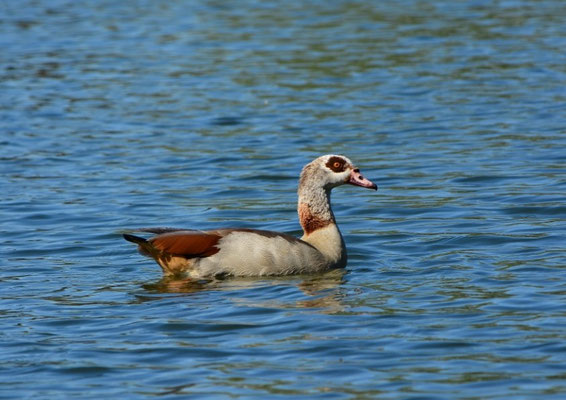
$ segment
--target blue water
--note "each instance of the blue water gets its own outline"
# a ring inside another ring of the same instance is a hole
[[[382,399],[566,399],[566,51],[565,11],[563,1],[305,1],[301,2],[245,1],[22,1],[0,2],[0,252],[0,398],[47,398]],[[167,226],[193,228],[252,227],[301,235],[296,215],[296,183],[302,165],[325,153],[347,154],[380,188],[377,193],[352,187],[337,188],[333,195],[334,210],[349,250],[348,267],[322,276],[228,280],[206,283],[162,280],[159,267],[120,237],[121,230],[143,226]]]

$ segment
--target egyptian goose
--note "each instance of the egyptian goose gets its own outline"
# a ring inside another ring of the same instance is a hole
[[[345,184],[350,184],[366,188],[377,190],[377,185],[365,178],[347,157],[336,155],[324,155],[307,164],[301,172],[298,190],[298,215],[304,234],[301,239],[282,233],[250,229],[222,229],[206,231],[160,228],[140,229],[139,231],[154,233],[158,235],[148,239],[128,234],[123,235],[126,240],[138,244],[141,254],[154,258],[161,267],[165,275],[187,278],[200,278],[230,276],[268,276],[316,273],[345,266],[347,259],[346,247],[335,220],[330,203],[330,193],[332,188]]]

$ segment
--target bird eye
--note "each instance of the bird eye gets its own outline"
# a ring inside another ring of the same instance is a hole
[[[337,173],[345,172],[344,171],[347,164],[345,160],[342,158],[337,156],[333,156],[327,161],[326,166],[328,168],[334,172]]]

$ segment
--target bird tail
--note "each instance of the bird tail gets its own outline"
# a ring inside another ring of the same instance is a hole
[[[138,250],[142,255],[155,258],[157,261],[158,251],[152,246],[151,242],[144,238],[137,236],[129,234],[123,234],[124,239],[138,245]]]
[[[163,270],[166,275],[174,275],[178,273],[175,269],[171,269],[168,263],[172,256],[171,255],[161,251],[154,247],[151,241],[141,237],[125,233],[121,235],[125,238],[124,239],[130,242],[134,243],[138,245],[138,250],[142,255],[153,258],[160,266]]]
[[[124,239],[131,242],[141,245],[148,242],[147,241],[145,238],[129,234],[123,234]]]

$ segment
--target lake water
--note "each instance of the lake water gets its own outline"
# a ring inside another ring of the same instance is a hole
[[[0,242],[0,399],[196,398],[233,399],[566,399],[566,9],[562,0],[382,1],[97,1],[1,1],[0,6]],[[333,191],[334,210],[351,255],[346,269],[321,276],[227,280],[207,283],[161,280],[160,268],[119,236],[124,229],[149,226],[198,228],[251,227],[302,235],[295,212],[298,173],[304,164],[325,153],[346,154],[380,187],[378,193],[347,186]]]

